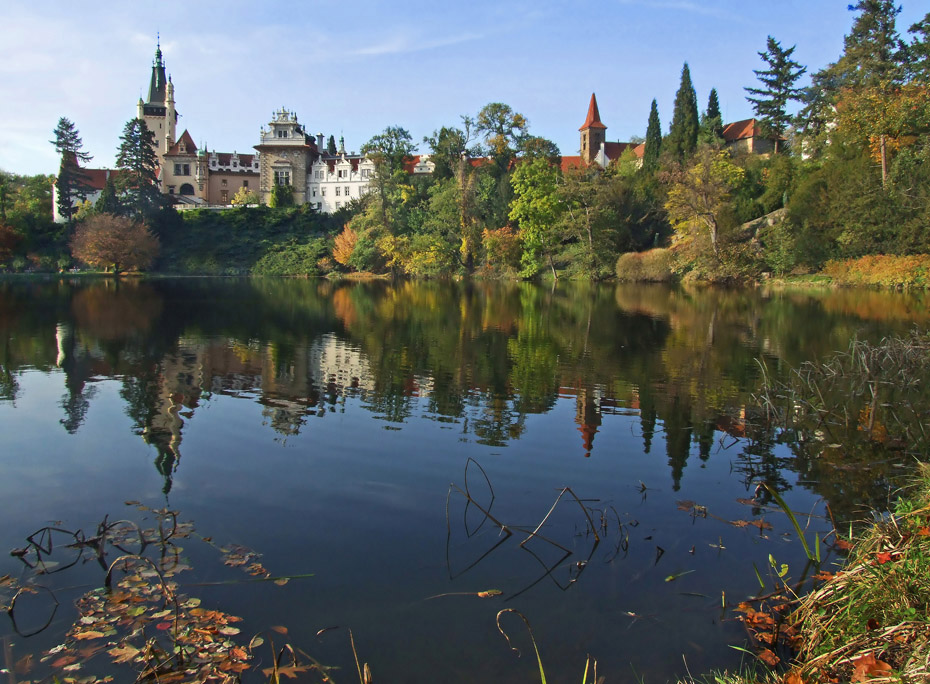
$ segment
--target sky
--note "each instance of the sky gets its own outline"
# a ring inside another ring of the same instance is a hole
[[[758,85],[753,70],[765,68],[759,56],[770,34],[785,47],[797,45],[794,58],[813,72],[838,58],[855,15],[847,9],[849,0],[436,0],[369,0],[282,2],[175,0],[117,2],[32,0],[5,3],[0,34],[0,170],[21,174],[56,173],[59,161],[49,140],[60,116],[74,122],[92,159],[88,166],[112,168],[123,126],[136,115],[137,100],[146,96],[158,35],[179,111],[178,136],[186,128],[198,146],[222,152],[252,153],[261,129],[280,106],[296,112],[308,133],[344,136],[347,150],[355,151],[387,126],[403,126],[425,154],[423,138],[442,126],[459,126],[461,115],[474,115],[488,102],[504,102],[529,119],[530,133],[555,141],[564,155],[578,154],[580,127],[594,91],[609,142],[644,136],[651,102],[656,98],[663,130],[667,132],[683,63],[688,61],[700,108],[705,109],[710,88],[717,88],[725,123],[753,116],[743,88]],[[928,11],[922,0],[904,0],[897,30],[903,34]]]

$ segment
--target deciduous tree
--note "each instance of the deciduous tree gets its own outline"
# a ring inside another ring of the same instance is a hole
[[[344,266],[348,265],[356,245],[358,239],[358,235],[351,227],[347,225],[340,234],[335,237],[333,252],[333,257],[336,262]]]
[[[510,210],[510,219],[518,223],[523,249],[521,258],[522,268],[521,274],[525,277],[533,277],[546,266],[550,268],[553,278],[557,278],[553,257],[561,240],[558,228],[559,219],[563,208],[558,201],[557,188],[559,171],[545,159],[540,158],[518,165],[511,177],[514,195]]]
[[[95,267],[102,268],[112,267],[117,274],[123,270],[143,270],[151,264],[159,252],[159,242],[144,223],[109,214],[96,214],[78,225],[71,240],[71,251],[74,258]]]
[[[689,169],[678,172],[671,177],[671,185],[665,205],[671,223],[676,232],[676,242],[689,241],[706,232],[715,255],[719,254],[720,218],[721,212],[732,190],[740,183],[745,171],[731,162],[729,152],[704,148]]]

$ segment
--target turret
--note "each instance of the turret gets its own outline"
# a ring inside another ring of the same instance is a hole
[[[137,104],[137,119],[143,119],[144,115],[144,103],[142,98],[140,97]]]
[[[338,154],[344,155],[347,153],[346,152],[344,144],[344,137],[342,136],[341,135],[339,141]]]
[[[164,149],[166,153],[175,142],[176,128],[176,115],[174,95],[174,87],[169,75],[166,90],[166,129]]]

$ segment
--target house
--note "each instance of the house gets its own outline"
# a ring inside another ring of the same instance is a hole
[[[764,136],[759,122],[755,118],[751,118],[727,124],[723,129],[722,135],[727,146],[734,154],[769,154],[775,150],[775,139],[770,136]]]
[[[85,185],[87,190],[86,201],[93,205],[99,198],[109,179],[114,179],[121,173],[117,170],[103,169],[82,168],[81,172],[84,177],[82,180]],[[65,223],[67,219],[59,214],[57,183],[53,183],[52,192],[53,219],[55,223]]]

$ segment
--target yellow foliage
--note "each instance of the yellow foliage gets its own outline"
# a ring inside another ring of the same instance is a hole
[[[335,261],[344,266],[348,264],[349,260],[353,254],[358,237],[356,232],[347,225],[341,233],[335,238],[335,242],[333,250],[333,257]]]

